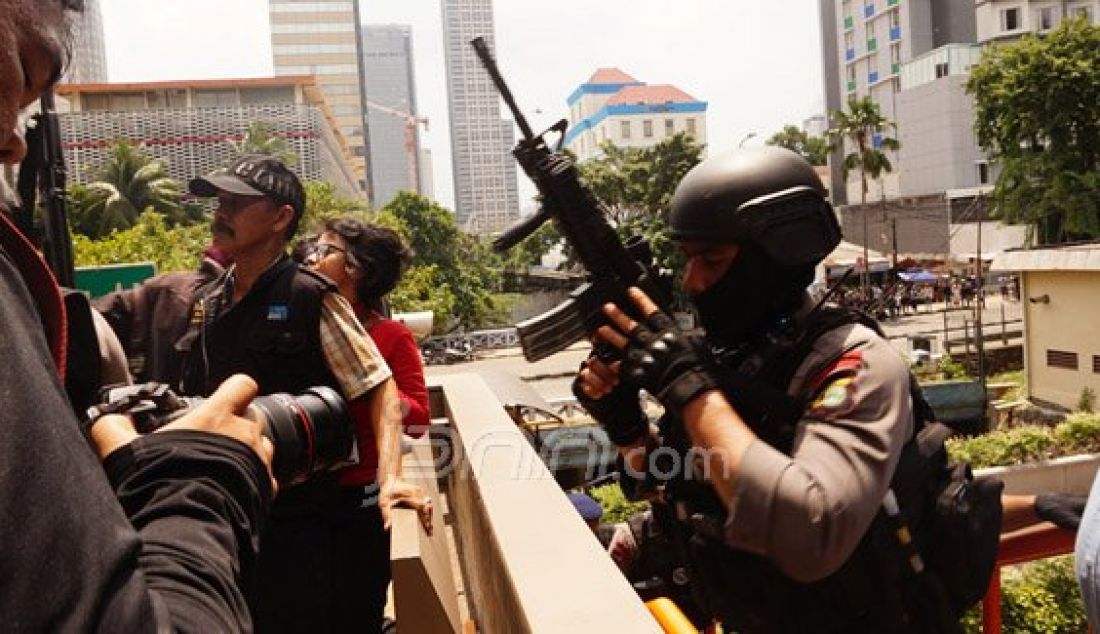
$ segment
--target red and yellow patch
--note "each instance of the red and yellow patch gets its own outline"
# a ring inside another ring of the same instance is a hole
[[[853,350],[845,353],[814,376],[810,384],[815,395],[809,407],[808,415],[822,420],[835,419],[852,411],[855,407],[856,376],[862,367],[862,356],[860,351]]]
[[[855,406],[855,375],[844,375],[836,378],[825,386],[818,394],[811,404],[808,412],[811,417],[825,420],[838,418],[852,411]]]

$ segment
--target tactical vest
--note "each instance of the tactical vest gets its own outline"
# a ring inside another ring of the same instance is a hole
[[[691,606],[685,613],[707,614],[721,621],[727,630],[739,632],[934,632],[955,630],[938,582],[927,575],[914,578],[896,542],[895,529],[880,510],[852,555],[839,570],[816,582],[802,583],[789,578],[770,559],[726,546],[723,536],[725,509],[708,483],[695,479],[677,479],[666,484],[666,504],[653,504],[654,520],[667,535],[665,543],[686,566],[678,573],[691,587],[670,588],[671,594],[690,592]],[[881,334],[877,325],[852,312],[822,307],[800,326],[789,324],[762,337],[728,360],[722,388],[751,428],[764,441],[789,456],[798,422],[811,395],[788,396],[786,389],[819,336],[844,325],[863,323]],[[667,432],[665,443],[680,448],[691,446],[688,438],[676,436],[684,427],[666,418],[661,428]],[[915,434],[930,415],[914,402]]]
[[[324,294],[337,291],[330,282],[284,258],[266,271],[240,302],[222,311],[221,304],[230,300],[225,296],[226,276],[222,277],[199,288],[192,304],[189,330],[176,346],[185,356],[181,391],[185,394],[208,396],[228,377],[236,373],[248,374],[258,383],[260,395],[278,392],[298,393],[312,386],[325,385],[340,391],[340,385],[326,365],[320,340],[320,320]]]

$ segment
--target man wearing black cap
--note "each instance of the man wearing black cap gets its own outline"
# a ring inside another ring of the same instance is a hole
[[[362,490],[356,504],[377,509],[387,527],[393,477],[396,472],[400,409],[390,370],[347,303],[327,279],[295,264],[287,255],[287,246],[304,212],[305,196],[299,179],[277,158],[246,154],[227,170],[190,181],[189,190],[198,196],[218,198],[212,226],[214,245],[234,261],[220,278],[198,289],[192,304],[189,332],[176,344],[185,357],[181,383],[184,393],[206,395],[227,375],[241,371],[255,378],[262,394],[277,392],[295,393],[316,385],[327,385],[341,392],[349,403],[353,420],[370,420],[378,447],[380,494]],[[348,503],[331,473],[281,491],[261,543],[259,590],[252,603],[259,631],[334,631],[342,627],[334,621],[341,599],[333,574],[329,521],[335,505]]]

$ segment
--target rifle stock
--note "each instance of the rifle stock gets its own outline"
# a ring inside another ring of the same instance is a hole
[[[509,229],[494,242],[494,248],[503,251],[523,240],[546,221],[551,220],[570,243],[593,280],[576,289],[565,302],[545,313],[516,325],[526,360],[534,362],[566,348],[606,322],[601,310],[606,302],[615,302],[626,312],[633,312],[633,306],[624,293],[629,286],[638,286],[664,310],[671,306],[671,293],[668,287],[652,269],[652,257],[645,239],[635,238],[625,247],[593,193],[581,183],[576,167],[566,155],[551,151],[544,137],[551,130],[564,134],[566,123],[560,120],[546,132],[535,135],[517,105],[483,39],[479,37],[471,41],[473,48],[514,118],[524,137],[516,145],[513,155],[525,173],[534,183],[542,198],[542,209],[534,216]]]

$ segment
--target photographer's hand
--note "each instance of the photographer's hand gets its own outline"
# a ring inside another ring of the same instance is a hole
[[[270,473],[274,450],[272,442],[261,434],[262,423],[242,416],[258,392],[257,384],[251,378],[239,374],[230,377],[208,398],[192,411],[159,429],[155,433],[177,430],[200,431],[228,436],[250,447],[261,458]],[[100,458],[104,459],[114,451],[131,442],[139,436],[130,417],[115,414],[100,417],[90,429],[91,440]],[[272,478],[273,491],[276,484]]]

